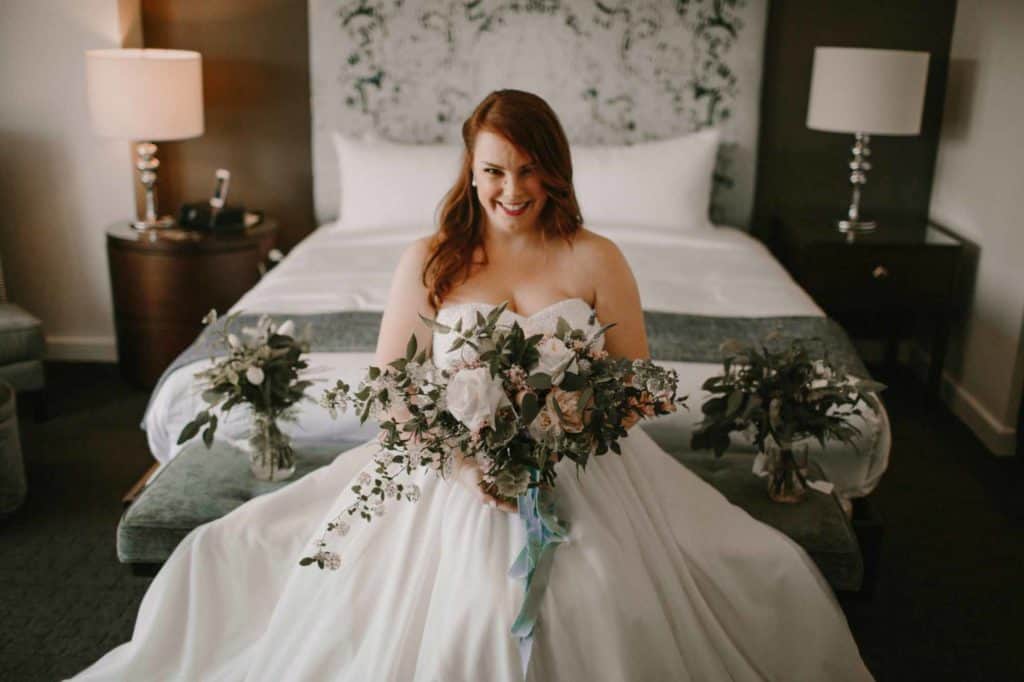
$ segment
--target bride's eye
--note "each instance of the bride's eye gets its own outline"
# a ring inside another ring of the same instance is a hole
[[[500,175],[501,171],[497,169],[493,168],[486,168],[485,170],[484,168],[484,173],[489,174],[496,175]]]

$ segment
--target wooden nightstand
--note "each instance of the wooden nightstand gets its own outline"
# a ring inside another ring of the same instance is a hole
[[[928,386],[931,393],[937,396],[954,306],[954,295],[963,242],[951,232],[933,224],[903,220],[881,220],[876,232],[852,236],[839,233],[832,220],[821,217],[805,217],[779,225],[770,241],[773,251],[797,281],[829,315],[839,321],[853,337],[887,339],[886,362],[895,365],[899,340],[914,332],[914,325],[923,319],[932,327]]]
[[[242,233],[233,234],[190,231],[177,229],[136,231],[126,222],[116,224],[107,229],[107,246],[113,297],[119,361],[124,377],[137,385],[151,387],[174,358],[192,342],[202,328],[201,320],[212,307],[223,313],[259,280],[261,266],[276,243],[277,225],[272,219],[264,221]]]

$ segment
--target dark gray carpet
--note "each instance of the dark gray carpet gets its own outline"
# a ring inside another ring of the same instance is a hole
[[[872,500],[884,519],[887,533],[878,592],[872,601],[843,604],[866,661],[879,680],[918,680],[995,681],[1024,679],[1024,625],[1020,620],[1024,607],[1024,479],[1018,458],[994,460],[964,427],[939,407],[923,405],[917,383],[895,380],[887,397],[894,424],[894,452],[891,468]],[[130,636],[135,613],[149,580],[132,576],[115,560],[114,531],[120,512],[120,497],[150,465],[143,435],[136,427],[148,394],[125,386],[113,365],[55,364],[48,367],[53,418],[38,425],[24,412],[21,423],[31,493],[25,508],[0,525],[0,680],[54,680],[73,674]]]

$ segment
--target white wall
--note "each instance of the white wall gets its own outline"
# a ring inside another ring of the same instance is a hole
[[[133,171],[130,145],[123,141],[99,138],[91,132],[84,82],[84,50],[121,46],[139,39],[138,0],[3,0],[0,8],[0,250],[10,299],[43,320],[50,358],[116,360],[104,227],[134,215]]]
[[[1024,305],[1024,176],[1024,60],[1024,3],[1017,0],[963,0],[959,1],[952,43],[950,75],[930,210],[932,219],[958,232],[979,246],[979,259],[973,294],[965,325],[947,360],[947,397],[953,410],[966,421],[994,453],[1013,453],[1024,363],[1021,340]]]

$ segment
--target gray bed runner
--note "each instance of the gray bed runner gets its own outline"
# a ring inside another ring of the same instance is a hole
[[[698,315],[645,311],[645,320],[651,357],[656,360],[669,361],[718,363],[722,360],[721,345],[729,339],[748,344],[759,344],[774,336],[773,345],[797,338],[820,339],[822,344],[814,344],[808,349],[814,352],[827,352],[831,360],[852,375],[868,378],[868,373],[848,337],[836,322],[825,317],[797,316],[755,318],[745,317],[715,317]],[[300,315],[270,315],[275,324],[291,318],[300,333],[307,328],[312,352],[374,352],[382,314],[378,312],[349,311]],[[226,355],[226,350],[216,342],[227,319],[222,318],[205,328],[193,344],[178,356],[164,372],[152,394],[150,404],[170,374],[180,368],[197,361]],[[233,330],[256,325],[260,315],[241,315],[235,318]]]

